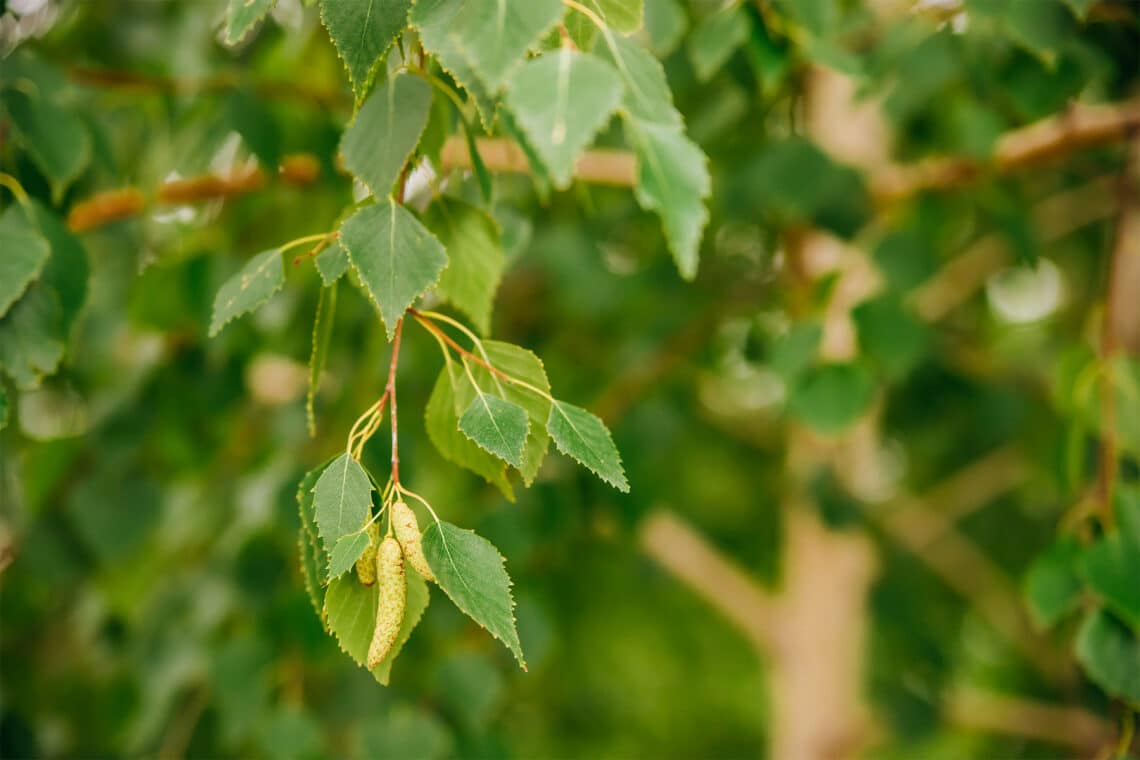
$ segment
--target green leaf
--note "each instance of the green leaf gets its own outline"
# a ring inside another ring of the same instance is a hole
[[[405,26],[412,0],[320,0],[321,18],[347,70],[354,94],[358,102],[367,90],[377,65]]]
[[[527,134],[530,142],[548,169],[556,187],[565,189],[569,184],[578,158],[596,134],[607,122],[619,103],[623,89],[622,82],[612,67],[588,53],[579,53],[564,47],[525,64],[513,74],[507,85],[506,102],[515,115],[518,124]]]
[[[312,347],[309,365],[309,380],[306,401],[306,415],[310,437],[316,437],[316,424],[314,410],[314,401],[319,386],[320,376],[325,363],[331,338],[335,315],[337,294],[337,287],[335,281],[331,286],[321,289],[312,335]]]
[[[562,0],[467,0],[454,18],[453,37],[463,41],[462,51],[474,72],[491,92],[497,92],[515,67],[521,62],[532,45],[557,24],[563,13]]]
[[[929,333],[925,325],[903,306],[897,296],[888,294],[866,301],[855,308],[852,313],[862,351],[881,366],[888,378],[902,379],[922,360],[929,342]]]
[[[437,288],[440,297],[462,310],[483,334],[489,333],[494,298],[505,266],[505,256],[501,244],[497,225],[485,212],[460,200],[442,196],[434,201],[425,214],[424,223],[436,236],[447,250],[449,263],[440,276]]]
[[[243,40],[260,20],[264,18],[275,4],[277,0],[229,0],[226,24],[225,42],[229,45],[235,45]]]
[[[704,200],[709,196],[711,188],[706,155],[677,128],[635,123],[627,120],[638,157],[638,182],[634,189],[637,200],[643,208],[654,211],[660,216],[669,246],[680,274],[686,279],[693,279],[697,273],[700,239],[709,216]]]
[[[341,537],[359,531],[371,512],[371,493],[374,487],[362,466],[346,452],[333,460],[323,472],[313,488],[315,519],[320,536],[326,547],[334,547]]]
[[[606,44],[598,49],[597,54],[612,64],[625,84],[621,107],[624,113],[641,124],[652,124],[665,127],[682,127],[682,117],[674,106],[671,92],[662,65],[655,57],[632,40],[607,32],[602,35]]]
[[[328,577],[337,578],[353,567],[369,545],[370,538],[366,532],[362,530],[361,531],[343,536],[334,545],[330,554]]]
[[[318,535],[315,520],[315,511],[313,489],[322,472],[326,469],[327,464],[307,472],[299,483],[296,496],[298,504],[300,522],[299,539],[300,563],[304,585],[315,611],[327,628],[327,623],[324,612],[323,587],[326,580],[325,551]]]
[[[58,215],[38,201],[32,200],[30,206],[32,219],[48,242],[51,253],[41,275],[40,283],[54,290],[59,299],[62,319],[60,336],[66,341],[86,301],[90,270],[86,251],[77,237],[69,230],[64,222]]]
[[[1099,609],[1091,612],[1085,618],[1077,635],[1075,643],[1076,657],[1091,679],[1110,695],[1124,699],[1134,709],[1140,709],[1140,638],[1132,631],[1105,611]]]
[[[458,427],[465,435],[484,449],[518,468],[522,468],[529,423],[526,411],[522,407],[484,392],[479,392],[459,420]]]
[[[580,4],[590,10],[603,21],[608,28],[623,34],[630,34],[637,31],[641,28],[645,11],[642,0],[583,0]],[[565,25],[577,47],[584,51],[590,50],[599,30],[597,24],[590,18],[573,8],[565,17]],[[664,0],[654,0],[652,5]]]
[[[366,100],[350,126],[346,129],[339,146],[347,169],[367,186],[378,199],[387,195],[416,146],[427,123],[432,101],[431,87],[422,77],[408,74],[398,74],[383,84]]]
[[[231,320],[260,308],[284,285],[285,273],[280,249],[270,249],[251,258],[241,270],[224,283],[215,297],[209,334],[212,338]]]
[[[397,322],[412,303],[437,281],[448,260],[445,250],[438,240],[404,207],[387,198],[377,204],[360,209],[341,226],[339,241],[346,249],[365,289],[382,316],[390,340]]]
[[[61,337],[63,333],[63,317],[58,295],[53,291],[38,284],[31,287],[9,310],[0,321],[0,366],[13,380],[19,389],[31,389],[37,387],[44,376],[52,374],[64,356],[65,344]]]
[[[1135,543],[1121,530],[1117,529],[1103,537],[1085,550],[1080,563],[1081,572],[1095,592],[1101,597],[1108,608],[1135,628],[1140,630],[1140,543]]]
[[[439,585],[459,609],[501,641],[511,650],[525,671],[526,666],[515,625],[510,579],[505,570],[504,559],[491,543],[471,531],[461,529],[447,522],[435,522],[423,533],[422,545],[425,557]]]
[[[366,665],[367,653],[375,625],[378,601],[378,585],[362,586],[354,574],[331,580],[325,595],[324,608],[330,629],[337,638],[340,648],[362,667]],[[392,650],[386,659],[369,672],[382,685],[388,685],[392,664],[428,607],[429,595],[426,582],[405,563],[405,576],[407,587],[404,619]]]
[[[463,0],[420,0],[414,4],[410,16],[411,23],[418,29],[425,50],[433,55],[439,64],[467,94],[475,106],[484,129],[490,134],[494,120],[497,103],[472,69],[464,52],[464,39],[455,32],[456,19],[463,7]]]
[[[35,164],[50,181],[53,200],[58,203],[66,189],[86,169],[91,157],[91,137],[81,118],[41,96],[31,96],[20,90],[13,89],[4,92],[3,98],[11,123]]]
[[[628,492],[629,488],[618,452],[607,429],[601,419],[586,410],[555,399],[551,407],[546,427],[559,450],[570,456],[606,482],[623,492]]]
[[[329,287],[337,281],[349,267],[349,259],[347,250],[339,243],[327,248],[318,255],[315,260],[315,265],[325,287]]]
[[[687,46],[688,56],[699,81],[706,81],[716,74],[736,49],[747,41],[751,32],[750,18],[740,5],[735,5],[714,13],[702,20],[693,30],[688,39]]]
[[[790,384],[804,370],[811,365],[818,353],[818,349],[822,336],[822,328],[819,323],[812,321],[797,321],[790,326],[786,333],[782,334],[773,342],[768,357],[768,365],[780,375],[786,384]]]
[[[467,148],[472,164],[472,169],[475,176],[484,202],[490,204],[493,198],[493,186],[490,173],[477,146],[474,128],[461,113],[460,118]]]
[[[660,59],[664,59],[674,51],[683,39],[689,25],[688,19],[678,0],[653,0],[645,8],[644,23],[650,49]]]
[[[40,274],[49,257],[50,249],[48,242],[32,225],[19,207],[13,204],[0,217],[0,249],[4,252],[0,259],[0,317],[4,316],[12,305],[26,289]]]
[[[465,399],[460,397],[470,389],[470,383],[463,377],[464,383],[453,382],[448,370],[461,374],[454,366],[444,368],[438,376],[425,409],[425,427],[430,440],[444,458],[479,475],[498,488],[508,500],[514,501],[513,489],[506,475],[506,467],[501,460],[484,450],[464,435],[458,428],[459,410],[465,409],[474,395],[473,389]]]
[[[1055,625],[1067,614],[1077,608],[1084,585],[1076,573],[1081,550],[1080,543],[1072,536],[1060,536],[1046,552],[1038,556],[1030,567],[1024,582],[1024,592],[1030,613],[1035,624],[1042,629],[1048,629]]]
[[[872,375],[862,364],[825,364],[810,369],[800,375],[791,388],[788,408],[791,415],[818,432],[828,434],[838,433],[857,420],[869,407],[875,391],[875,384]]]

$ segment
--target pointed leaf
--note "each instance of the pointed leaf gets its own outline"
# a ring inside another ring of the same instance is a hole
[[[464,42],[463,51],[472,69],[491,92],[497,92],[510,73],[524,58],[529,48],[558,23],[563,13],[562,0],[467,0],[454,18],[453,34]]]
[[[325,362],[331,337],[335,314],[337,294],[337,287],[335,281],[331,287],[322,288],[319,298],[312,336],[312,347],[309,366],[309,380],[306,401],[306,415],[310,436],[315,438],[316,430],[314,407],[315,397],[319,387],[320,376]]]
[[[371,512],[371,494],[373,487],[363,467],[346,452],[333,460],[323,472],[313,488],[316,523],[318,527],[320,537],[327,548],[334,547],[341,537],[359,530]]]
[[[58,202],[67,188],[87,166],[91,158],[91,137],[81,118],[44,97],[27,95],[23,90],[11,89],[4,92],[3,101],[13,126],[36,165],[50,181],[53,199]]]
[[[349,267],[349,259],[347,250],[339,243],[327,248],[316,256],[315,264],[324,286],[329,287],[339,279]]]
[[[1097,609],[1089,613],[1079,629],[1075,643],[1077,659],[1094,682],[1111,695],[1125,700],[1134,709],[1140,709],[1140,636],[1103,610]]]
[[[225,41],[229,45],[234,45],[242,41],[260,20],[264,18],[275,4],[277,0],[229,0],[227,15]]]
[[[12,305],[32,282],[39,276],[50,255],[49,243],[30,222],[18,206],[12,205],[0,217],[0,248],[4,253],[0,257],[0,317],[4,316]]]
[[[437,378],[425,410],[425,427],[430,440],[444,458],[479,475],[498,488],[508,500],[514,501],[513,489],[506,475],[506,467],[501,460],[484,450],[464,435],[458,428],[459,414],[469,403],[475,392],[466,393],[470,387],[469,381],[462,386],[454,385],[446,366]]]
[[[629,488],[618,452],[607,429],[601,419],[586,410],[555,399],[551,407],[547,427],[559,450],[573,458],[603,480],[623,492],[628,492]]]
[[[439,585],[459,609],[501,641],[512,651],[522,667],[526,668],[515,624],[510,579],[505,570],[504,559],[493,544],[471,531],[461,529],[447,522],[438,522],[431,525],[424,533],[422,543],[425,557]]]
[[[312,491],[319,477],[327,465],[323,465],[308,472],[298,485],[297,496],[300,522],[299,537],[300,563],[304,585],[315,611],[327,628],[327,623],[324,616],[323,587],[326,580],[325,567],[325,552],[318,535],[315,520],[314,497]]]
[[[1038,556],[1029,569],[1024,582],[1024,592],[1031,616],[1035,625],[1042,629],[1048,629],[1057,623],[1068,613],[1077,608],[1082,594],[1083,585],[1076,571],[1081,548],[1079,543],[1073,536],[1061,536],[1046,552]]]
[[[596,53],[615,67],[625,86],[621,109],[638,123],[679,128],[682,124],[681,116],[673,104],[672,95],[661,63],[650,53],[632,40],[607,31],[603,35],[604,44],[598,46]]]
[[[577,159],[608,120],[620,101],[623,90],[622,81],[610,65],[587,53],[579,53],[564,47],[525,64],[513,74],[507,85],[506,100],[518,123],[530,138],[530,142],[549,170],[556,187],[563,188],[569,185]]]
[[[388,198],[375,205],[363,207],[341,226],[339,242],[345,247],[366,291],[381,314],[390,340],[396,324],[406,310],[421,294],[435,283],[448,260],[442,244],[403,206]]]
[[[370,539],[367,533],[363,531],[342,536],[336,543],[330,553],[328,576],[332,578],[337,578],[353,567],[357,561],[368,547]]]
[[[486,393],[478,393],[459,420],[458,427],[465,435],[484,449],[504,460],[516,468],[522,467],[529,422],[526,411],[520,406]]]
[[[59,299],[54,291],[38,283],[30,288],[10,309],[0,321],[0,366],[13,380],[20,389],[36,388],[44,376],[54,373],[64,355],[63,322]]]
[[[1080,563],[1081,572],[1093,589],[1116,614],[1135,628],[1140,628],[1140,545],[1136,545],[1116,529],[1085,550]]]
[[[364,103],[356,117],[342,137],[340,148],[347,169],[367,186],[378,199],[388,194],[423,133],[430,112],[432,97],[431,87],[422,77],[408,74],[397,74],[379,87]]]
[[[321,18],[348,72],[353,91],[358,101],[366,91],[379,61],[385,54],[405,26],[412,0],[321,0],[320,5]]]
[[[284,285],[285,275],[280,249],[271,249],[251,258],[242,269],[223,284],[215,298],[209,334],[212,338],[231,320],[260,308]]]
[[[432,203],[425,214],[424,223],[436,236],[447,250],[449,262],[447,267],[440,276],[437,288],[439,295],[467,314],[480,332],[485,334],[489,332],[492,306],[505,264],[505,256],[501,244],[497,225],[485,212],[462,201],[444,196]]]
[[[644,209],[655,211],[661,218],[667,240],[679,271],[686,280],[695,277],[698,266],[700,239],[709,216],[704,202],[711,190],[706,155],[678,129],[628,122],[638,161],[638,182],[634,189],[637,200]]]
[[[420,0],[414,4],[409,20],[417,28],[426,51],[432,54],[443,68],[466,93],[474,104],[485,131],[491,133],[497,103],[471,67],[465,52],[465,41],[456,31],[456,19],[463,7],[465,0]]]
[[[331,580],[325,595],[324,606],[330,629],[337,638],[340,648],[362,667],[366,665],[367,653],[375,625],[378,601],[378,587],[374,585],[369,587],[362,586],[354,574]],[[407,588],[404,619],[392,649],[387,658],[370,671],[375,679],[384,686],[388,684],[392,664],[423,615],[430,599],[427,585],[415,571],[405,565]]]

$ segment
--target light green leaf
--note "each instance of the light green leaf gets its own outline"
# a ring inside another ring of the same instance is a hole
[[[740,5],[735,5],[714,13],[701,21],[694,29],[688,39],[687,53],[699,81],[706,81],[716,74],[736,49],[748,40],[751,32],[749,17]]]
[[[241,270],[224,283],[215,297],[209,334],[212,338],[231,320],[260,308],[284,285],[285,273],[280,249],[271,249],[251,258]]]
[[[497,92],[513,69],[523,60],[529,48],[558,23],[563,13],[562,0],[467,0],[454,18],[453,36],[464,41],[462,50],[474,72],[491,92]]]
[[[327,464],[309,471],[299,483],[296,497],[298,503],[300,523],[299,536],[300,565],[304,584],[315,611],[327,629],[327,622],[324,615],[323,588],[326,579],[325,566],[325,551],[318,535],[316,526],[313,488]]]
[[[367,90],[378,63],[406,25],[411,0],[321,0],[320,5],[321,18],[347,70],[355,97],[359,101]]]
[[[315,265],[325,287],[329,287],[339,279],[349,267],[349,260],[347,250],[339,243],[327,248],[318,255],[315,260]]]
[[[505,257],[501,244],[497,225],[485,212],[460,200],[444,196],[435,200],[425,213],[424,223],[436,236],[447,250],[449,263],[440,276],[437,289],[441,297],[467,314],[480,332],[485,334],[489,332],[494,299],[505,265]]]
[[[801,374],[791,388],[788,406],[790,414],[818,432],[828,434],[838,433],[857,420],[869,407],[875,391],[875,383],[871,374],[863,365],[835,363],[814,367]]]
[[[323,472],[313,488],[315,517],[320,537],[326,547],[334,547],[341,537],[359,531],[371,511],[371,494],[373,487],[363,467],[346,452],[333,460]]]
[[[1089,613],[1082,623],[1075,642],[1075,648],[1077,659],[1093,681],[1111,696],[1118,697],[1129,703],[1133,709],[1140,709],[1140,637],[1105,611],[1098,609]]]
[[[65,342],[59,337],[63,334],[62,311],[58,297],[54,291],[38,284],[33,286],[14,304],[0,321],[0,366],[14,381],[19,389],[29,389],[37,387],[44,376],[52,374],[64,356]]]
[[[325,595],[324,608],[330,629],[337,638],[340,648],[362,667],[366,665],[367,653],[375,625],[378,601],[378,585],[363,586],[353,574],[331,580]],[[370,671],[375,679],[383,685],[388,685],[392,664],[428,607],[429,593],[426,583],[416,572],[405,564],[405,576],[407,587],[404,618],[395,643],[387,658]]]
[[[368,294],[380,312],[390,340],[397,322],[407,309],[423,292],[436,283],[448,260],[443,246],[413,215],[402,206],[387,198],[377,204],[360,209],[341,226],[339,241],[348,251],[351,260]]]
[[[471,67],[464,51],[464,40],[456,31],[456,19],[463,7],[463,0],[419,0],[413,7],[410,16],[411,24],[417,28],[426,51],[432,54],[443,68],[467,94],[475,106],[485,131],[490,133],[494,120],[497,103]]]
[[[0,317],[4,316],[12,305],[26,289],[40,274],[49,257],[50,249],[48,241],[33,227],[19,206],[12,205],[0,217],[0,250],[4,251],[0,258]]]
[[[366,531],[361,531],[343,536],[337,541],[330,553],[328,576],[332,578],[337,578],[353,567],[369,545],[370,538]]]
[[[514,501],[513,489],[506,475],[506,467],[502,461],[481,448],[464,435],[458,428],[459,414],[470,402],[474,395],[468,382],[454,384],[446,366],[437,378],[425,410],[425,427],[430,440],[444,458],[479,475],[500,489],[508,500]]]
[[[621,462],[620,456],[609,432],[601,419],[584,409],[555,399],[550,411],[547,428],[558,449],[573,458],[603,480],[624,493],[630,490]]]
[[[471,531],[461,529],[447,522],[432,523],[423,535],[422,545],[425,557],[439,585],[459,609],[501,641],[511,650],[525,671],[526,666],[518,636],[513,612],[514,604],[510,591],[511,581],[505,570],[504,559],[491,543]]]
[[[673,105],[672,95],[662,65],[654,56],[633,41],[607,31],[603,36],[605,44],[597,48],[597,54],[612,64],[623,81],[625,88],[621,108],[631,118],[642,124],[653,124],[666,127],[682,127],[681,115]]]
[[[275,4],[277,0],[229,0],[227,13],[225,42],[229,45],[234,45],[242,41],[254,27],[270,10]]]
[[[53,199],[58,203],[66,189],[86,169],[91,157],[91,137],[81,118],[41,96],[31,96],[20,90],[13,89],[4,92],[3,99],[11,123],[35,164],[50,181]]]
[[[662,60],[674,51],[683,39],[689,24],[688,19],[678,0],[652,0],[644,10],[644,23],[650,49],[656,57]]]
[[[306,413],[309,432],[311,437],[316,436],[316,424],[314,410],[315,397],[319,387],[320,376],[326,359],[331,338],[335,315],[337,294],[337,287],[335,281],[331,286],[321,289],[312,335],[312,347],[309,366],[309,380],[306,398]]]
[[[1073,536],[1061,536],[1046,552],[1038,556],[1030,567],[1024,582],[1024,594],[1035,625],[1042,629],[1049,629],[1079,605],[1083,585],[1076,572],[1081,549],[1079,542]]]
[[[582,0],[580,4],[590,10],[605,23],[607,27],[621,34],[630,34],[639,30],[642,26],[644,13],[643,0]],[[595,21],[576,9],[571,9],[565,19],[566,27],[578,48],[584,51],[590,50],[599,30]],[[663,0],[653,0],[652,5]]]
[[[612,67],[588,53],[579,53],[564,47],[557,51],[546,54],[520,67],[507,83],[506,101],[529,140],[547,167],[556,187],[563,188],[569,185],[577,159],[608,120],[620,101],[623,84]]]
[[[481,447],[517,468],[522,467],[529,422],[526,411],[522,407],[484,392],[479,392],[458,422],[459,430]]]
[[[430,85],[421,77],[409,74],[398,74],[380,86],[365,102],[342,138],[340,148],[347,169],[367,186],[378,199],[388,194],[424,131],[431,108],[432,94]]]
[[[668,244],[680,274],[686,279],[694,279],[698,269],[700,239],[709,216],[704,202],[711,190],[706,157],[697,145],[687,138],[680,129],[626,121],[635,146],[638,163],[638,182],[633,191],[641,207],[656,212],[661,218]]]

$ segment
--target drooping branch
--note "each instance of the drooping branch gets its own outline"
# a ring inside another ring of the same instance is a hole
[[[870,176],[871,193],[878,202],[885,204],[901,200],[923,190],[947,189],[969,183],[986,171],[1005,174],[1046,163],[1060,156],[1126,139],[1132,131],[1140,127],[1140,98],[1119,103],[1099,105],[1075,104],[1066,110],[1027,126],[1005,133],[996,142],[993,155],[988,161],[958,157],[933,157],[908,165],[890,165],[877,170]]]

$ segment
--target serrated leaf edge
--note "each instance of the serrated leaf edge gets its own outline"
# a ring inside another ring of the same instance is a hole
[[[282,275],[281,282],[262,298],[240,313],[231,315],[219,324],[216,322],[218,306],[217,301],[221,288],[215,297],[215,301],[212,309],[210,330],[208,334],[210,338],[214,337],[231,322],[239,318],[252,313],[263,306],[284,287],[285,279],[284,263],[280,257],[281,249],[272,249],[277,255],[276,259],[270,258],[261,266],[266,266],[268,262],[276,260],[282,267]],[[223,283],[223,289],[233,278],[243,274],[241,269]],[[255,271],[255,275],[261,273],[262,268],[258,267]]]
[[[623,493],[628,493],[630,489],[628,479],[624,477],[624,466],[621,459],[620,451],[614,443],[609,428],[603,424],[603,429],[610,444],[617,455],[617,464],[623,475],[624,483],[615,482],[589,465],[581,461],[569,451],[563,448],[555,436],[551,433],[550,437],[559,451],[584,467],[600,479]],[[577,429],[567,415],[558,408],[559,403],[556,399],[552,404],[550,414],[552,419],[555,409],[559,412],[574,431],[578,433]],[[578,434],[583,440],[582,436]]]
[[[322,26],[325,30],[347,75],[353,93],[354,103],[354,111],[359,108],[369,91],[381,64],[386,58],[392,47],[408,27],[408,21],[411,9],[415,3],[410,3],[401,29],[389,42],[377,56],[368,70],[358,92],[349,63],[336,41],[327,23],[325,11],[326,5],[332,0],[321,0],[318,4],[318,11]],[[370,0],[370,13],[372,5],[377,0]]]

